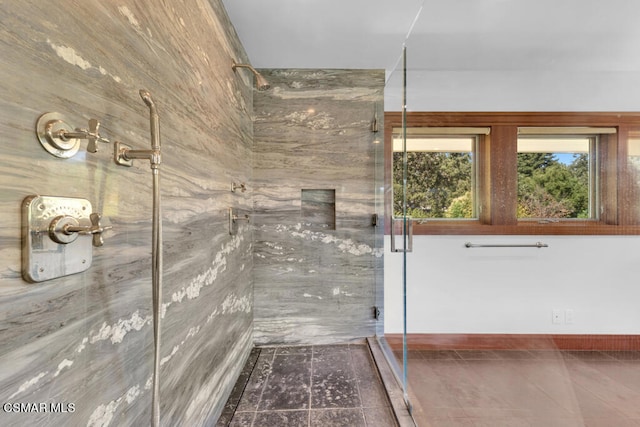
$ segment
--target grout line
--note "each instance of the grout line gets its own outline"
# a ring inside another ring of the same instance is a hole
[[[311,425],[311,411],[312,397],[313,375],[313,363],[315,350],[315,346],[312,346],[311,349],[310,370],[309,394],[308,416],[308,427],[312,426]]]
[[[264,383],[261,391],[260,396],[256,405],[256,409],[254,413],[254,417],[251,424],[251,427],[253,427],[255,420],[257,417],[258,410],[262,401],[263,396],[269,379],[273,370],[273,365],[275,360],[276,352],[277,351],[274,351],[269,368],[269,372],[266,376],[264,380]]]

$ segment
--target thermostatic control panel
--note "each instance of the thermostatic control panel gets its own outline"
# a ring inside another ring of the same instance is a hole
[[[33,195],[25,198],[22,205],[22,275],[25,280],[31,282],[40,282],[85,271],[91,266],[93,246],[102,246],[102,232],[109,228],[100,226],[100,215],[92,212],[92,205],[87,199]]]

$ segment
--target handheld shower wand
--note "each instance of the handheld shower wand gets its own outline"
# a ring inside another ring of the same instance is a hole
[[[150,111],[150,124],[151,142],[152,150],[160,150],[159,127],[159,123],[157,111],[153,100],[149,91],[144,89],[140,89],[139,93],[144,103],[149,107]]]

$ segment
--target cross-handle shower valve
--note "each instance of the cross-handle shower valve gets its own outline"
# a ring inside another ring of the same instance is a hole
[[[89,119],[89,130],[76,128],[75,132],[69,132],[62,129],[58,132],[58,136],[65,141],[75,138],[80,139],[86,139],[88,142],[87,147],[87,151],[94,153],[98,151],[97,142],[98,141],[105,143],[109,143],[109,140],[100,136],[98,132],[100,124],[97,119]]]
[[[81,225],[77,219],[69,215],[62,215],[55,218],[51,221],[49,228],[49,236],[56,242],[62,244],[67,244],[76,240],[79,235],[93,235],[93,246],[98,247],[102,246],[104,242],[102,235],[103,232],[112,228],[111,226],[101,226],[101,215],[98,213],[90,213],[91,225]]]
[[[90,119],[88,123],[89,128],[85,129],[77,128],[74,130],[68,125],[66,119],[60,113],[44,113],[38,120],[36,126],[37,135],[41,144],[48,152],[57,157],[62,158],[69,158],[73,156],[78,152],[81,138],[88,140],[87,151],[94,153],[98,151],[97,142],[109,143],[110,141],[99,134],[100,122],[96,119]]]

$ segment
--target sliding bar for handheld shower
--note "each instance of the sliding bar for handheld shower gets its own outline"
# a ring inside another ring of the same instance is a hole
[[[162,299],[162,228],[160,198],[159,168],[161,163],[161,156],[158,114],[152,97],[149,91],[142,88],[139,92],[142,99],[149,108],[150,120],[150,130],[151,150],[132,150],[129,146],[116,141],[114,145],[114,159],[117,164],[125,166],[132,166],[134,159],[149,159],[153,178],[152,237],[152,289],[153,311],[154,348],[153,385],[152,394],[152,415],[151,426],[156,427],[160,425],[159,384],[160,352],[160,344],[161,340],[160,327]]]

